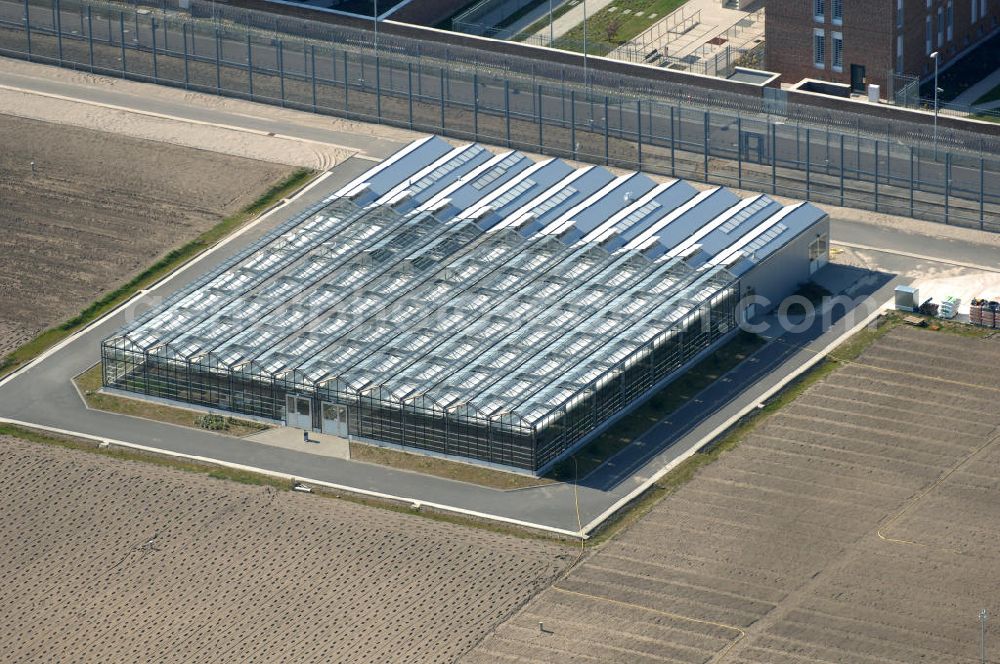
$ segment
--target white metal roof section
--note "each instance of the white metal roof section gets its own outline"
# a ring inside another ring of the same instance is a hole
[[[600,167],[574,169],[558,159],[534,163],[516,151],[494,155],[478,144],[452,147],[438,138],[420,140],[340,189],[336,195],[286,223],[131,324],[116,337],[128,351],[150,354],[169,362],[194,362],[213,372],[238,371],[256,378],[314,387],[345,398],[379,398],[541,427],[582,393],[675,335],[679,323],[735,284],[729,264],[743,271],[823,216],[812,205],[785,208],[763,196],[742,201],[725,189],[700,192],[681,180],[658,185],[638,172],[616,177]]]

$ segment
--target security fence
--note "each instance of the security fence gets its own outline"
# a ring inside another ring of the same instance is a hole
[[[788,104],[784,102],[591,71],[584,80],[578,68],[524,59],[472,49],[381,35],[376,55],[367,32],[240,9],[227,18],[221,5],[212,20],[208,3],[191,0],[191,13],[76,0],[27,0],[0,3],[0,53],[25,59],[365,121],[385,123],[443,135],[498,144],[536,152],[745,189],[1000,232],[1000,145],[968,132],[942,130],[935,141],[927,127]]]

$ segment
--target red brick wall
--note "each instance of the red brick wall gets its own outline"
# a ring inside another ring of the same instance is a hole
[[[933,62],[927,55],[925,45],[925,22],[929,13],[933,16],[933,50],[940,50],[942,65],[992,31],[1000,22],[1000,0],[978,0],[989,3],[987,17],[973,23],[970,18],[972,0],[954,0],[954,18],[952,38],[939,48],[937,38],[938,6],[947,11],[948,0],[931,0],[931,8],[927,9],[927,0],[904,0],[903,29],[896,28],[896,0],[843,0],[843,25],[834,25],[831,19],[833,0],[825,0],[826,12],[822,23],[813,18],[813,0],[768,0],[765,26],[767,47],[766,69],[782,74],[782,83],[793,83],[805,78],[851,83],[851,64],[864,65],[866,72],[866,83],[880,84],[885,92],[887,72],[896,69],[897,34],[903,35],[903,73],[922,76],[933,70]],[[813,32],[815,28],[824,29],[826,38],[826,61],[823,69],[813,65]],[[837,72],[832,69],[833,46],[832,35],[835,31],[843,34],[843,71]]]
[[[992,32],[1000,23],[1000,0],[978,0],[977,5],[977,18],[973,22],[971,16],[972,0],[954,0],[954,22],[952,39],[948,40],[946,30],[944,45],[938,46],[938,16],[937,11],[940,6],[947,14],[947,0],[932,0],[928,10],[926,0],[905,0],[904,61],[903,65],[905,73],[924,77],[933,73],[933,60],[927,55],[925,39],[925,25],[927,15],[932,17],[933,36],[931,50],[940,53],[940,65],[945,65],[959,54]],[[987,2],[987,17],[982,18],[982,2]]]

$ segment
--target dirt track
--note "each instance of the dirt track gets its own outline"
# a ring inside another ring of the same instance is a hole
[[[608,663],[697,662],[803,664],[814,662],[909,664],[916,662],[978,663],[979,609],[999,615],[1000,482],[996,479],[1000,453],[1000,372],[1000,339],[984,340],[899,328],[869,349],[859,363],[840,369],[758,427],[740,446],[706,468],[625,533],[602,547],[565,579],[538,596],[463,661],[473,663],[511,662]]]
[[[0,575],[4,592],[0,594],[0,662],[311,662],[392,663],[451,662],[564,569],[573,552],[564,545],[516,538],[332,499],[234,483],[173,469],[0,437]]]
[[[44,328],[72,316],[104,292],[112,290],[172,248],[192,238],[245,205],[290,171],[289,167],[156,142],[138,140],[107,133],[0,115],[0,264],[0,357]]]

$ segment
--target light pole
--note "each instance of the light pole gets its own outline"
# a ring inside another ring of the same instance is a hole
[[[929,55],[934,61],[934,126],[933,130],[934,144],[934,150],[935,160],[937,157],[938,116],[939,107],[938,102],[938,76],[939,52],[935,51]]]
[[[548,45],[551,47],[554,40],[553,15],[553,7],[552,0],[549,0],[549,18],[550,36],[550,40]]]
[[[985,608],[980,611],[979,616],[981,624],[981,650],[980,654],[981,658],[981,664],[986,664],[987,660],[986,659],[985,638],[986,624],[988,616],[987,610]]]
[[[374,50],[376,58],[378,57],[378,0],[373,0],[373,15],[374,37]]]
[[[583,13],[584,17],[583,24],[583,43],[584,65],[584,71],[585,85],[588,84],[587,60],[588,56],[587,37],[587,17],[586,0],[583,0]]]

